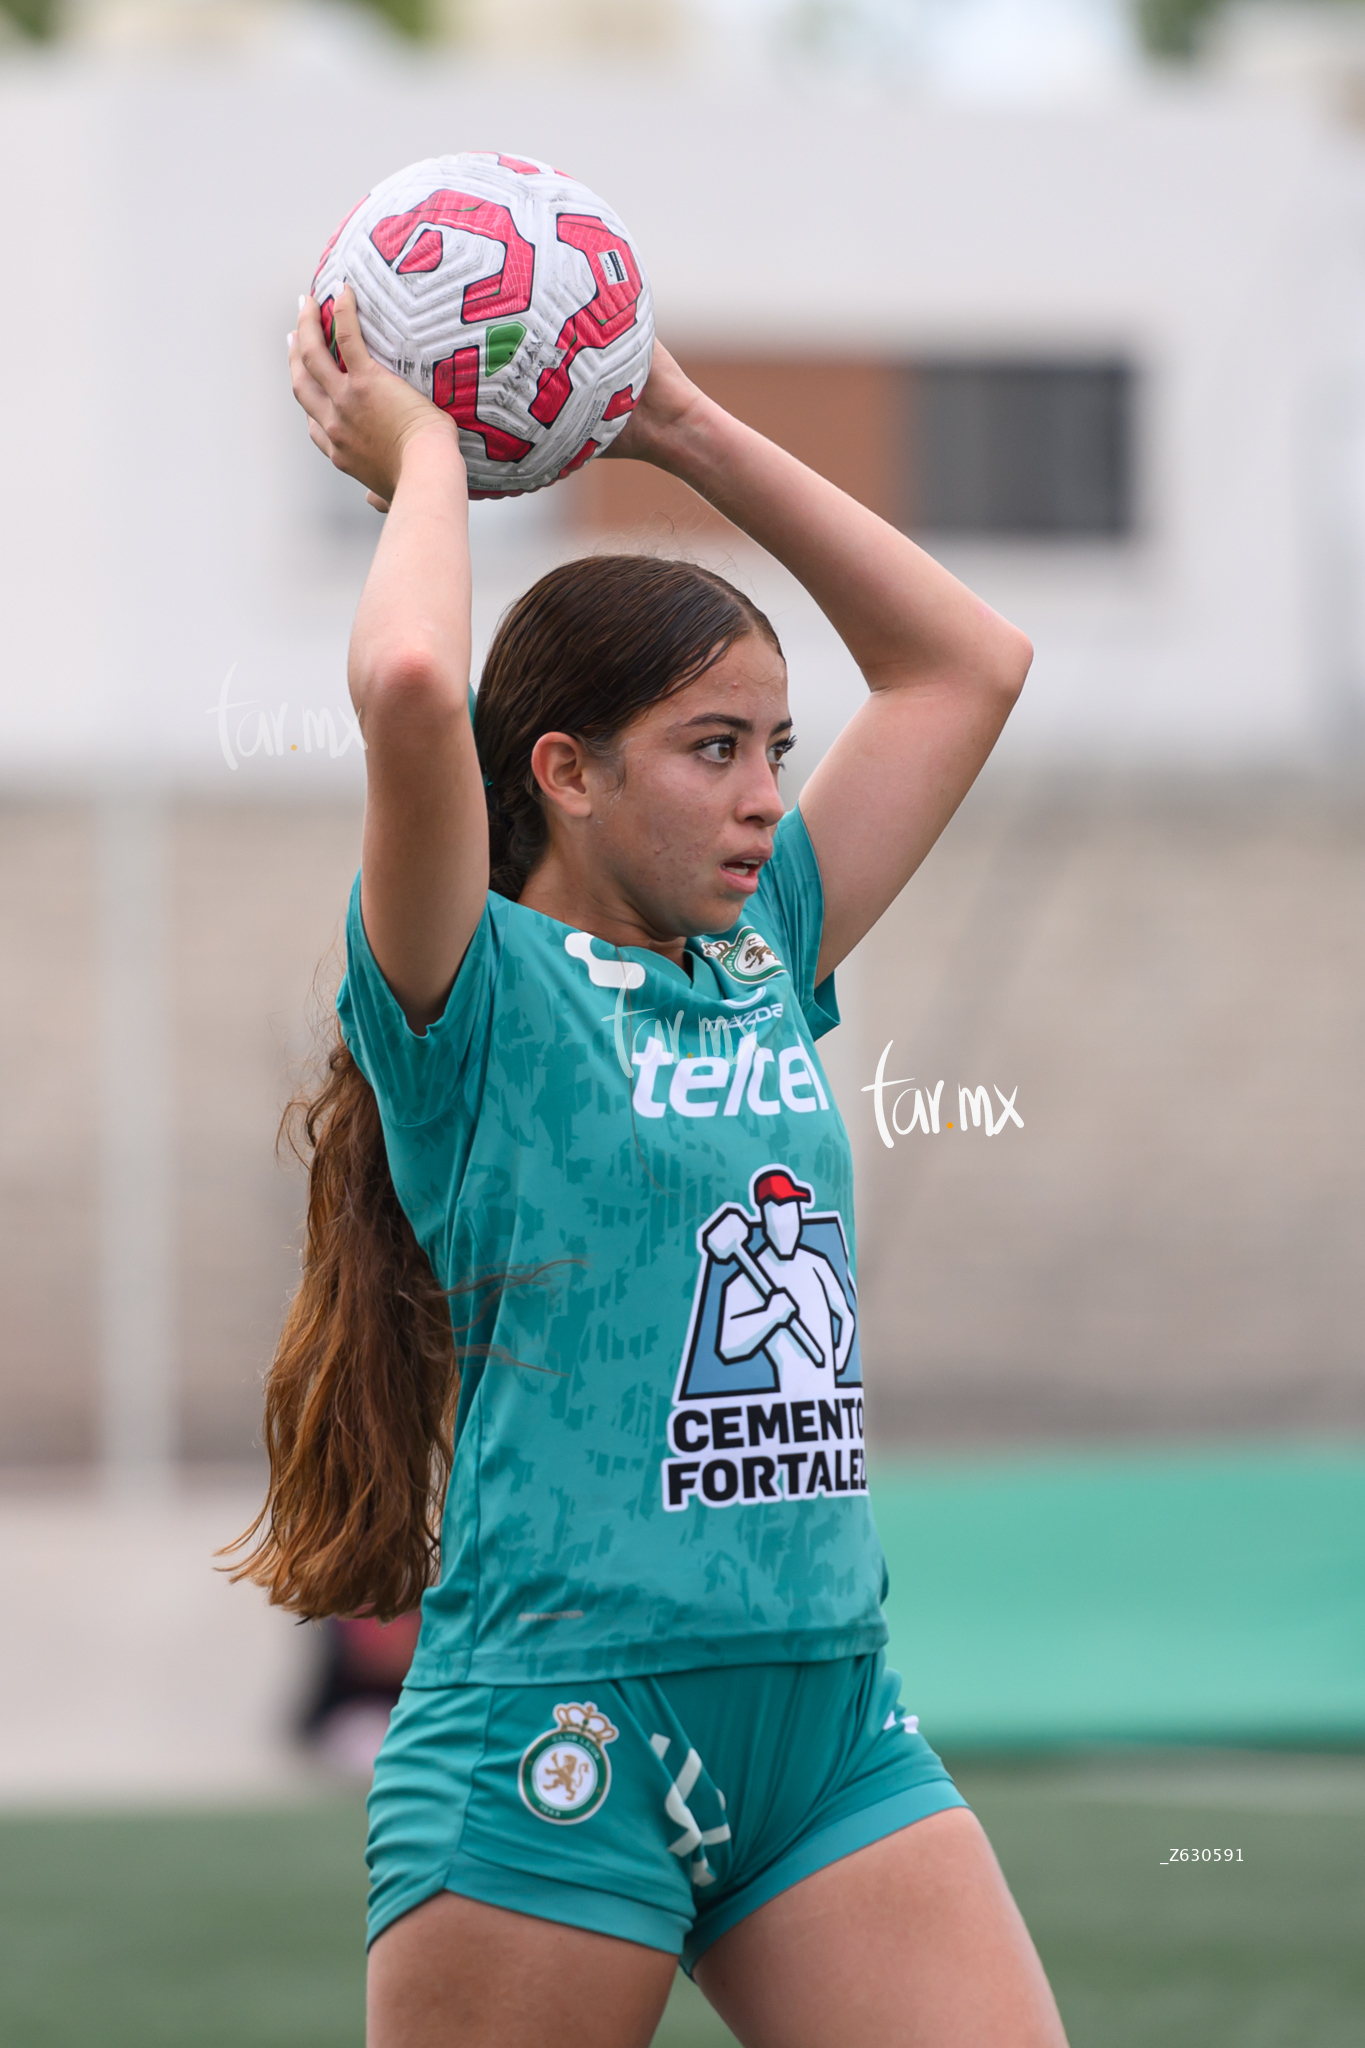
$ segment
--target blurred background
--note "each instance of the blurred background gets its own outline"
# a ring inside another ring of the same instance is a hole
[[[1056,1980],[1073,2043],[1357,2043],[1365,2014],[1358,1917],[1365,1902],[1365,1067],[1365,3],[1341,0],[405,0],[1,0],[0,209],[5,235],[0,523],[0,1572],[0,2045],[359,2043],[360,1791],[412,1631],[299,1629],[214,1571],[213,1554],[260,1505],[260,1382],[296,1272],[303,1183],[272,1145],[339,977],[342,909],[357,859],[363,766],[344,684],[346,633],[380,522],[311,448],[287,387],[284,338],[327,235],[375,180],[418,156],[486,146],[559,161],[620,208],[652,274],[660,335],[715,397],[914,535],[1034,638],[1036,668],[994,760],[921,874],[839,977],[845,1023],[822,1047],[852,1134],[877,1507],[892,1567],[892,1648],[923,1724],[983,1813]],[[473,508],[479,646],[507,601],[554,560],[615,544],[684,552],[734,575],[770,612],[788,652],[798,736],[792,796],[859,699],[852,663],[793,581],[679,485],[613,462],[529,500]],[[684,1985],[660,2041],[728,2039]]]

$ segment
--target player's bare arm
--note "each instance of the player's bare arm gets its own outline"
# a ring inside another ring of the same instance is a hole
[[[365,928],[377,960],[414,1030],[439,1015],[484,904],[488,883],[487,813],[467,709],[470,660],[470,584],[467,487],[457,428],[448,416],[369,356],[349,289],[335,303],[335,334],[344,370],[327,347],[316,302],[305,300],[290,351],[293,386],[317,448],[389,510],[359,606],[351,640],[348,678],[368,756],[362,894]]]
[[[855,658],[871,693],[804,787],[800,806],[819,860],[825,894],[825,918],[819,974],[832,971],[895,898],[935,842],[987,759],[1023,684],[1033,653],[1028,639],[899,531],[707,398],[657,343],[650,378],[640,406],[610,454],[650,461],[685,481],[788,568],[814,597]]]

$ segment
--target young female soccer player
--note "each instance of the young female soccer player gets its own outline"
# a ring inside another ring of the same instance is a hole
[[[814,1047],[837,1019],[832,972],[909,879],[979,772],[1025,679],[1028,642],[903,536],[712,403],[659,347],[643,400],[613,451],[679,475],[800,578],[854,653],[871,694],[785,816],[778,771],[792,740],[783,657],[767,618],[720,577],[678,562],[615,555],[573,562],[546,575],[501,622],[469,720],[470,582],[465,471],[452,421],[368,358],[349,293],[336,305],[337,365],[309,300],[291,343],[293,384],[317,446],[389,511],[351,638],[350,685],[369,752],[362,872],[351,901],[339,1040],[306,1126],[312,1153],[308,1257],[268,1390],[272,1486],[252,1573],[297,1612],[402,1611],[431,1578],[414,1665],[378,1762],[371,1806],[370,2048],[636,2048],[652,2037],[678,1957],[750,2048],[1053,2048],[1064,2038],[1046,1981],[983,1833],[902,1703],[883,1655],[884,1570],[866,1496],[848,1144]]]

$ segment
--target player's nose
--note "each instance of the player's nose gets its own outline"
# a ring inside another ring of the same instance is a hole
[[[785,808],[772,767],[765,754],[755,756],[737,792],[736,817],[747,824],[760,825],[766,830],[772,830],[783,816]]]

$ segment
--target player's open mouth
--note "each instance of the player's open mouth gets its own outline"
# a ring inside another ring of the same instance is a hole
[[[721,863],[720,872],[729,884],[750,893],[757,888],[760,873],[766,861],[765,857],[748,860],[734,860]]]

